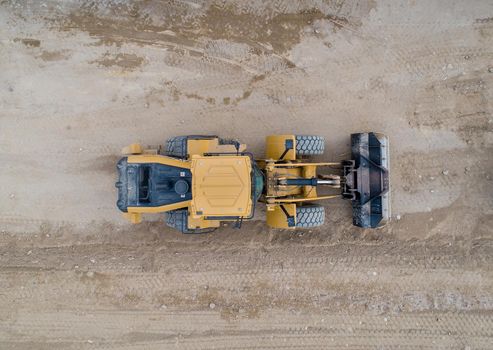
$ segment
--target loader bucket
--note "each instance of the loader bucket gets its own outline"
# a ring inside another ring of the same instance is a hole
[[[351,135],[351,148],[352,160],[343,162],[343,197],[352,201],[353,215],[353,225],[365,228],[374,228],[382,226],[389,220],[391,214],[390,210],[389,159],[389,145],[388,138],[382,134],[370,132],[371,133],[359,133]]]

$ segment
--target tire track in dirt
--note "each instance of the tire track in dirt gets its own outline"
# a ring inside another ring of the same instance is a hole
[[[361,349],[370,346],[398,346],[405,348],[463,348],[465,344],[478,348],[487,348],[492,336],[490,319],[478,315],[450,313],[435,315],[426,313],[419,315],[402,315],[394,317],[386,317],[368,316],[354,317],[346,315],[328,314],[302,315],[302,320],[305,326],[301,327],[293,321],[293,314],[277,312],[263,319],[245,319],[233,322],[221,320],[214,311],[192,313],[187,316],[173,311],[153,311],[136,315],[133,311],[119,312],[100,310],[87,314],[78,314],[67,309],[60,312],[66,322],[56,322],[57,314],[34,314],[34,321],[28,322],[25,315],[21,315],[21,320],[17,325],[22,333],[15,338],[11,336],[4,338],[4,342],[22,345],[24,338],[37,340],[44,344],[43,334],[53,334],[52,346],[68,342],[83,348],[93,346],[109,349],[144,349],[164,348],[179,345],[188,349],[204,349],[213,348],[242,349],[261,344],[262,348],[269,349],[286,348],[286,336],[290,341],[289,349],[306,348],[334,348],[347,347],[351,349]],[[92,330],[89,332],[77,333],[77,329]],[[45,323],[48,327],[40,327],[36,321]]]
[[[40,304],[56,295],[59,304],[69,308],[72,299],[86,299],[78,305],[84,309],[93,304],[146,308],[161,304],[172,305],[193,310],[207,308],[212,301],[227,315],[238,308],[244,308],[249,312],[260,313],[271,305],[286,308],[310,308],[358,312],[362,308],[370,313],[436,310],[492,310],[493,300],[487,295],[492,288],[492,276],[488,269],[490,263],[481,256],[474,256],[464,260],[459,254],[455,257],[434,256],[429,253],[420,257],[394,254],[381,256],[377,249],[374,255],[328,258],[319,247],[296,252],[300,255],[313,257],[297,259],[272,259],[268,256],[280,256],[280,252],[273,251],[269,255],[261,256],[254,250],[244,254],[227,253],[217,250],[211,255],[204,252],[180,253],[180,260],[173,262],[174,254],[164,259],[154,256],[151,265],[144,259],[148,254],[146,245],[133,253],[122,247],[123,256],[114,249],[109,249],[116,260],[97,252],[101,247],[90,246],[78,253],[71,246],[63,248],[32,249],[4,261],[0,279],[5,287],[1,300],[6,308]],[[67,256],[63,251],[68,249],[72,252],[67,267],[60,266],[59,256]],[[361,286],[365,292],[354,293]],[[136,258],[125,262],[127,256]],[[144,269],[158,272],[139,272]],[[220,270],[215,266],[228,266]]]

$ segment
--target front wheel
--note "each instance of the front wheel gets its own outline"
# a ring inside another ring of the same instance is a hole
[[[296,154],[300,156],[320,155],[324,153],[324,148],[325,142],[324,137],[320,136],[306,135],[295,135],[296,143]]]
[[[311,228],[320,226],[324,224],[325,218],[325,209],[322,205],[310,204],[309,205],[299,206],[296,207],[296,228]]]

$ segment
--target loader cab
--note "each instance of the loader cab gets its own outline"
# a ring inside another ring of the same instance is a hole
[[[121,158],[117,164],[118,180],[115,184],[118,190],[117,207],[133,222],[140,222],[142,213],[174,212],[181,211],[187,226],[181,231],[189,231],[198,230],[204,227],[217,227],[221,221],[237,221],[253,217],[256,203],[262,194],[264,187],[264,175],[251,156],[246,154],[196,155],[186,160],[179,160],[172,157],[155,154],[151,156],[147,155],[136,155]]]
[[[128,163],[128,157],[123,157],[117,164],[119,176],[116,186],[118,189],[118,196],[117,205],[120,210],[124,212],[128,212],[128,207],[159,207],[191,200],[192,194],[191,186],[192,178],[190,169],[175,167],[170,165],[155,163]]]

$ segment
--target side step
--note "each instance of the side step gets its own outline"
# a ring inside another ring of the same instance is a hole
[[[389,142],[387,137],[382,134],[370,132],[371,133],[359,133],[351,135],[351,161],[343,161],[343,181],[342,192],[343,198],[352,200],[353,216],[353,225],[365,228],[376,228],[385,225],[391,217],[390,198],[389,167]]]

